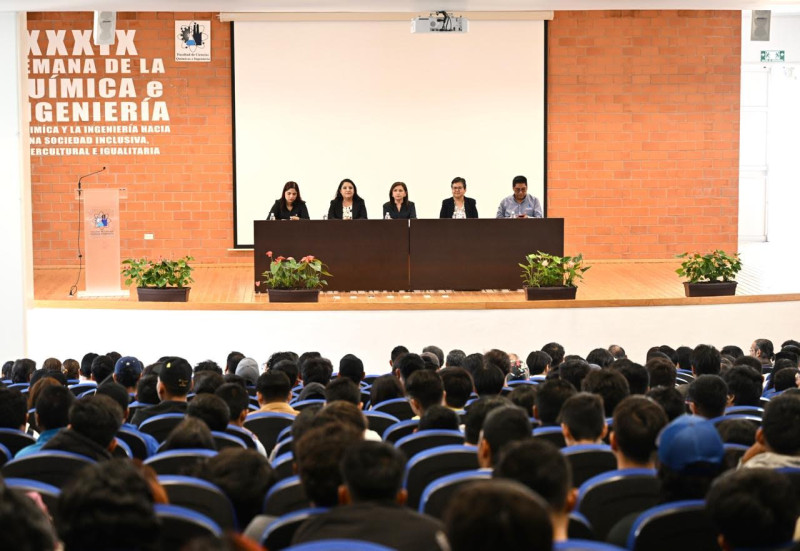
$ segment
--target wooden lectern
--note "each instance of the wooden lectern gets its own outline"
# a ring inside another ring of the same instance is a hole
[[[84,208],[83,222],[85,231],[84,249],[85,267],[85,291],[78,291],[78,297],[129,297],[129,290],[120,289],[120,225],[119,198],[126,198],[127,189],[85,189],[79,192]]]

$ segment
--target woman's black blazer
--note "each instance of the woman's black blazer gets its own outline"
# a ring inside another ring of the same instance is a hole
[[[352,208],[352,219],[367,219],[367,213],[366,206],[363,199],[355,199],[354,197]],[[334,199],[330,203],[328,214],[328,219],[342,219],[343,215],[343,206],[342,201],[338,199]]]
[[[310,219],[305,202],[300,202],[294,205],[293,211],[282,210],[280,200],[276,200],[273,206],[268,214],[267,219],[269,218],[269,215],[274,215],[276,220],[287,220],[293,216],[297,216],[301,219]]]
[[[442,206],[440,212],[439,218],[452,218],[455,211],[455,203],[452,197],[442,201]],[[478,213],[475,200],[464,196],[464,202],[466,217],[469,218],[478,218]]]

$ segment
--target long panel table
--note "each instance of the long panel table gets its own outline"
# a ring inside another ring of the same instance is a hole
[[[254,221],[254,255],[255,281],[260,281],[269,264],[266,252],[271,251],[276,255],[300,257],[310,255],[323,259],[332,274],[327,290],[342,291],[373,290],[430,290],[434,289],[471,290],[494,288],[518,289],[521,285],[519,264],[527,254],[536,250],[563,256],[564,219],[482,219],[460,220],[419,219],[410,221],[400,220]],[[262,286],[255,286],[256,292],[266,292]]]

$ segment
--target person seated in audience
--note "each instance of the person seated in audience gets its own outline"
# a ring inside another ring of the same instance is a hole
[[[360,408],[360,404],[356,404],[348,401],[339,400],[325,405],[315,416],[312,421],[312,426],[321,426],[329,423],[342,424],[349,424],[352,428],[361,431],[363,439],[376,441],[380,441],[381,437],[374,431],[368,428],[368,424],[366,418]]]
[[[82,357],[80,364],[79,374],[81,383],[91,381],[91,367],[92,361],[99,355],[90,351]]]
[[[625,351],[620,345],[613,344],[608,347],[609,352],[615,360],[628,359]]]
[[[500,396],[490,396],[481,398],[472,403],[468,409],[464,423],[465,441],[465,445],[478,446],[480,435],[485,419],[489,412],[496,408],[513,405],[507,398]]]
[[[234,426],[246,432],[254,442],[258,453],[265,457],[267,456],[265,448],[258,438],[256,434],[251,431],[244,426],[244,422],[249,411],[249,395],[245,389],[240,385],[233,383],[225,383],[216,390],[215,395],[221,398],[227,404],[230,414],[228,424],[230,426]]]
[[[728,388],[725,382],[720,376],[706,374],[698,377],[688,385],[687,400],[690,412],[695,415],[698,415],[710,419],[723,415],[728,402]]]
[[[353,354],[347,354],[341,358],[339,365],[338,377],[344,377],[349,379],[359,386],[365,375],[363,361]]]
[[[527,356],[526,363],[531,376],[538,376],[536,375],[545,376],[549,372],[552,362],[550,355],[543,351],[533,351]]]
[[[463,350],[458,349],[454,349],[447,353],[444,364],[444,368],[448,368],[463,367],[463,365],[466,355]]]
[[[75,359],[69,358],[62,363],[62,373],[66,376],[68,380],[73,381],[79,380],[80,374],[80,365]]]
[[[773,382],[773,388],[776,393],[781,392],[790,388],[797,388],[798,384],[798,376],[800,376],[800,370],[796,368],[784,368],[777,372],[773,372],[772,378]]]
[[[495,364],[488,364],[475,370],[472,374],[475,387],[475,391],[479,397],[500,395],[505,384],[505,376],[501,370]]]
[[[686,403],[679,391],[674,387],[658,386],[651,389],[646,395],[646,397],[653,400],[661,406],[665,411],[670,422],[676,418],[686,413]]]
[[[158,392],[157,388],[158,382],[158,375],[143,375],[139,380],[136,387],[135,401],[140,404],[151,405],[159,404]]]
[[[424,347],[422,351],[424,353],[429,353],[427,352],[433,353],[437,358],[439,367],[445,367],[445,358],[443,350],[437,346],[433,345],[429,345]]]
[[[425,369],[425,363],[419,355],[412,353],[406,353],[397,358],[394,364],[394,373],[403,388],[405,388],[406,382],[413,372]]]
[[[586,444],[601,444],[608,431],[603,406],[603,397],[586,392],[582,392],[568,398],[564,403],[559,416],[562,432],[567,446],[572,446]]]
[[[186,415],[192,417],[196,417],[205,423],[211,431],[224,432],[228,425],[230,417],[230,411],[227,405],[223,399],[213,394],[204,393],[197,395],[188,405]]]
[[[551,359],[551,369],[554,368],[559,367],[564,360],[565,355],[565,351],[564,347],[560,344],[556,342],[550,342],[542,347],[541,351],[547,353]]]
[[[2,379],[5,381],[10,381],[11,377],[11,372],[13,367],[14,361],[6,361],[2,367]]]
[[[668,423],[668,418],[662,407],[653,401],[640,396],[632,396],[625,399],[615,408],[612,429],[609,440],[611,448],[617,459],[617,469],[642,468],[655,468],[656,441],[660,432]]]
[[[571,383],[576,389],[580,389],[582,384],[583,379],[587,376],[592,369],[589,364],[585,361],[576,357],[575,359],[566,358],[559,367],[559,376],[561,379]]]
[[[329,382],[325,390],[326,405],[336,401],[343,401],[348,402],[356,406],[360,409],[362,407],[360,386],[347,377],[337,377]]]
[[[650,376],[648,370],[643,366],[627,359],[615,360],[610,366],[611,369],[620,373],[627,380],[631,395],[642,395],[646,394],[650,387]]]
[[[495,462],[509,443],[531,438],[532,428],[530,420],[523,410],[513,405],[493,409],[487,414],[481,429],[478,447],[478,462],[481,468],[492,468]]]
[[[374,406],[384,401],[404,397],[404,392],[398,378],[394,375],[383,375],[374,380],[370,390],[370,404],[374,409]]]
[[[717,429],[724,443],[731,443],[744,445],[749,447],[756,443],[756,433],[758,428],[753,422],[743,419],[727,419],[717,424]]]
[[[272,353],[266,362],[266,370],[268,371],[275,367],[280,361],[287,360],[298,366],[302,364],[305,360],[313,358],[320,358],[321,354],[317,352],[309,352],[305,353],[301,356],[298,356],[295,352],[289,351],[281,351]]]
[[[114,382],[122,385],[126,389],[127,393],[131,395],[135,394],[137,384],[141,376],[143,369],[143,363],[133,356],[122,357],[114,364],[113,378]]]
[[[26,406],[28,411],[34,410],[40,393],[48,386],[62,386],[66,388],[66,384],[63,384],[53,377],[49,376],[45,376],[32,383],[28,390]],[[41,431],[37,424],[35,416],[29,414],[27,418],[27,426],[25,430],[30,434],[37,436]],[[31,380],[35,378],[37,373],[47,373],[55,375],[55,372],[44,372],[44,370],[37,370]],[[63,374],[58,373],[58,376],[63,378]]]
[[[800,468],[800,397],[797,393],[793,394],[784,393],[771,399],[765,408],[760,429],[756,433],[756,443],[742,456],[741,467],[746,468],[768,468],[772,469],[784,467]]]
[[[13,384],[24,383],[29,383],[32,375],[36,370],[36,362],[27,358],[23,358],[15,361],[12,367],[11,374],[11,380]]]
[[[34,495],[0,484],[0,524],[2,528],[0,532],[0,549],[5,549],[17,551],[55,551],[62,548],[57,543],[57,539],[54,529],[38,495]]]
[[[63,428],[69,424],[69,410],[75,400],[74,395],[67,388],[60,385],[54,385],[43,388],[36,401],[36,425],[40,431],[36,442],[19,450],[14,458],[20,458],[37,452]],[[2,391],[0,391],[0,408],[3,402]]]
[[[497,349],[492,349],[484,354],[484,363],[487,367],[491,365],[497,367],[503,374],[504,379],[507,378],[511,370],[511,363],[510,356],[504,351]]]
[[[86,467],[77,473],[63,488],[54,515],[56,529],[66,551],[79,551],[112,549],[145,550],[154,548],[159,536],[160,524],[154,511],[154,496],[149,483],[131,461],[123,459],[115,459]]]
[[[129,396],[125,387],[112,381],[107,381],[97,387],[96,395],[106,395],[117,403],[123,411],[123,422],[120,428],[131,431],[144,440],[146,447],[148,456],[154,455],[158,449],[159,443],[152,435],[139,431],[137,426],[124,421],[129,417]]]
[[[338,488],[338,505],[326,512],[309,518],[295,533],[293,544],[329,539],[348,539],[371,542],[401,551],[444,551],[448,549],[442,523],[436,519],[417,513],[403,506],[408,494],[402,487],[406,461],[402,454],[391,445],[381,442],[360,441],[354,443],[344,452],[339,467],[344,482]]]
[[[707,511],[719,534],[718,542],[722,551],[730,551],[737,549],[765,550],[794,549],[792,540],[799,511],[797,499],[790,480],[783,474],[767,469],[748,469],[728,473],[720,477],[712,486],[707,496]]]
[[[274,372],[272,373],[282,372],[288,376],[293,388],[302,382],[300,378],[300,370],[297,362],[289,359],[285,359],[277,362],[270,367],[267,372]]]
[[[653,358],[646,362],[645,367],[649,376],[649,385],[651,389],[659,386],[670,387],[676,386],[676,379],[677,371],[675,365],[669,360],[665,358]]]
[[[206,423],[199,418],[187,415],[169,434],[162,444],[159,449],[159,453],[169,451],[188,449],[201,449],[216,450],[217,448],[210,430]]]
[[[259,376],[259,368],[258,364],[254,359],[246,357],[239,361],[234,374],[243,378],[248,386],[252,387],[256,385],[256,382]]]
[[[412,409],[416,418],[421,417],[430,406],[443,404],[444,395],[443,384],[441,378],[437,372],[426,370],[420,370],[411,374],[406,383],[406,392]]]
[[[46,359],[42,365],[42,370],[47,371],[55,372],[61,374],[62,372],[62,362],[56,358],[51,357]]]
[[[276,413],[287,413],[293,415],[297,415],[298,411],[288,405],[292,398],[292,388],[289,380],[285,373],[279,372],[268,372],[259,375],[256,385],[256,396],[260,407],[257,411],[257,413],[271,412]]]
[[[549,515],[553,529],[553,541],[558,542],[568,540],[569,515],[575,507],[578,490],[572,486],[572,478],[570,466],[566,458],[555,445],[550,442],[533,438],[508,443],[493,470],[493,479],[510,479],[523,484],[547,501]]]
[[[547,504],[542,498],[525,486],[512,480],[486,480],[463,486],[452,498],[445,512],[444,520],[451,551],[479,551],[492,550],[515,551],[550,550],[552,546],[553,532]]]
[[[207,371],[218,373],[219,375],[223,375],[223,370],[215,361],[211,360],[205,360],[200,362],[195,366],[194,371],[195,375],[202,372]]]
[[[752,344],[750,348],[750,356],[758,359],[762,366],[771,366],[774,355],[774,345],[769,339],[756,339]]]
[[[107,396],[101,395],[83,397],[73,403],[69,411],[69,427],[65,430],[61,430],[42,447],[42,451],[65,451],[80,454],[98,461],[111,459],[111,453],[116,446],[115,436],[123,421],[123,411],[117,402]]]
[[[28,408],[26,396],[20,392],[17,388],[12,388],[0,387],[0,428],[14,429],[24,431],[26,427],[28,418]]]
[[[738,358],[743,356],[744,354],[743,350],[739,346],[733,345],[726,345],[720,349],[721,355],[726,355],[730,356],[734,358],[734,360]]]
[[[430,352],[424,352],[420,354],[420,357],[423,361],[425,365],[425,369],[430,371],[437,372],[440,366],[437,356],[434,353]]]
[[[750,366],[755,370],[762,373],[763,367],[761,363],[758,359],[748,355],[749,356],[743,356],[734,361],[734,366],[743,365]]]
[[[214,394],[218,387],[225,383],[224,376],[214,371],[205,370],[195,374],[193,380],[193,390],[196,395],[205,394]]]
[[[513,390],[507,396],[510,401],[515,405],[522,408],[530,418],[534,417],[534,413],[533,413],[537,391],[537,386],[533,384],[520,384],[515,386]]]
[[[473,376],[476,371],[484,367],[484,358],[483,354],[478,353],[474,353],[465,357],[463,367]]]
[[[720,354],[717,349],[710,345],[701,344],[695,347],[692,352],[690,360],[692,374],[696,377],[706,374],[717,375],[720,373],[721,365]]]
[[[402,345],[398,345],[393,348],[390,353],[390,358],[389,365],[393,373],[396,368],[395,363],[401,356],[409,353],[408,348]]]
[[[92,360],[91,369],[91,380],[95,382],[99,385],[114,374],[115,364],[112,359],[105,355],[100,355]]]
[[[630,389],[627,381],[623,375],[618,371],[610,369],[596,369],[588,373],[581,383],[581,391],[588,392],[601,396],[603,400],[605,417],[611,417],[616,406],[625,398],[630,395]]]
[[[169,357],[162,363],[158,378],[157,391],[160,402],[155,405],[137,410],[130,422],[138,426],[147,419],[156,415],[167,413],[185,413],[187,406],[187,395],[192,389],[192,367],[185,359],[178,357]]]
[[[444,393],[444,401],[446,406],[454,410],[462,410],[469,398],[474,388],[474,384],[470,373],[462,367],[447,367],[439,372],[442,381]]]
[[[732,367],[723,373],[722,377],[727,385],[729,398],[728,405],[737,406],[750,406],[759,407],[763,381],[761,373],[747,366],[742,365]]]
[[[297,399],[298,401],[302,401],[310,399],[325,399],[325,387],[330,381],[333,371],[333,367],[330,361],[326,358],[319,357],[306,360],[301,367],[301,374],[303,382],[303,387]]]
[[[541,426],[559,426],[558,419],[563,403],[570,397],[577,393],[575,387],[567,381],[559,379],[551,379],[537,386],[537,392],[535,400],[534,413],[534,417],[539,421]]]
[[[614,357],[606,348],[597,348],[590,351],[586,358],[586,360],[589,364],[599,366],[597,367],[604,368],[610,366],[614,361]]]
[[[425,412],[421,415],[417,431],[430,430],[459,430],[460,422],[458,414],[451,408],[441,405],[433,405],[425,409]]]

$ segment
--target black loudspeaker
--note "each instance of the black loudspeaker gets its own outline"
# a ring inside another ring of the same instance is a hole
[[[750,41],[770,41],[770,34],[771,12],[770,10],[752,10],[751,32]]]
[[[95,45],[112,45],[115,40],[116,12],[110,11],[94,11],[93,41]]]

